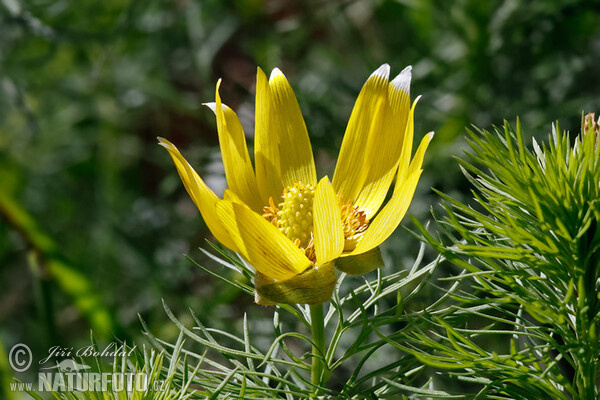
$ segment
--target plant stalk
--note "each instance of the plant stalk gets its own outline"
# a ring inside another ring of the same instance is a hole
[[[324,315],[323,304],[319,304],[315,305],[310,305],[311,323],[312,337],[313,343],[312,356],[311,383],[315,386],[313,395],[318,396],[320,389],[324,383],[323,381],[325,345]]]

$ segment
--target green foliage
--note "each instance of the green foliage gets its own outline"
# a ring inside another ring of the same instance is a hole
[[[184,400],[196,398],[191,383],[196,371],[188,371],[186,367],[186,357],[181,355],[182,343],[180,339],[174,348],[167,362],[163,353],[157,353],[153,350],[144,349],[135,351],[133,359],[125,355],[114,357],[111,369],[102,364],[101,357],[95,357],[97,372],[108,372],[126,374],[144,374],[147,378],[145,390],[118,390],[111,385],[107,391],[98,392],[94,391],[70,392],[51,392],[56,400]],[[32,391],[31,396],[41,400],[40,396]],[[131,351],[128,347],[123,345],[126,352]],[[181,371],[181,377],[177,377],[177,371]]]
[[[396,351],[389,343],[391,339],[401,341],[423,323],[422,310],[419,306],[422,290],[439,260],[419,268],[424,248],[410,270],[393,271],[377,270],[362,284],[356,285],[358,279],[342,274],[330,303],[326,304],[324,315],[305,305],[279,305],[274,308],[272,319],[267,317],[251,319],[245,317],[226,330],[212,328],[203,324],[192,310],[193,324],[191,328],[182,323],[165,304],[166,313],[183,335],[186,345],[183,351],[188,355],[190,367],[198,369],[194,383],[203,389],[197,392],[211,398],[285,398],[289,399],[310,398],[317,392],[327,398],[398,398],[404,394],[431,394],[424,366],[412,355]],[[221,272],[215,272],[198,264],[201,269],[252,296],[255,291],[250,283],[254,274],[252,268],[236,255],[219,249],[220,256],[212,255],[223,266],[236,271],[238,278],[230,280]],[[145,332],[155,347],[166,354],[171,354],[181,341],[174,345],[153,335],[146,327]],[[324,335],[319,339],[311,330],[322,323]],[[319,360],[316,381],[313,361],[315,357]],[[240,324],[242,329],[239,336],[233,332]],[[322,321],[314,321],[320,316],[324,317]],[[425,311],[435,305],[427,305]],[[314,345],[318,351],[310,351]]]
[[[7,349],[16,341],[30,344],[34,354],[44,354],[50,345],[77,346],[85,342],[91,326],[97,335],[110,334],[106,320],[124,329],[117,332],[122,339],[139,334],[138,312],[153,331],[175,340],[179,330],[164,324],[161,297],[178,313],[188,307],[195,310],[202,322],[223,330],[240,309],[255,313],[254,306],[237,288],[205,277],[204,272],[191,269],[180,254],[192,252],[209,234],[168,159],[156,144],[156,135],[175,140],[210,186],[219,193],[223,185],[214,116],[200,104],[213,100],[215,82],[223,77],[222,98],[239,113],[251,144],[254,69],[280,67],[290,79],[304,112],[321,175],[330,174],[355,97],[368,74],[385,61],[397,72],[407,64],[413,64],[413,95],[425,95],[416,110],[416,132],[437,131],[411,211],[421,221],[434,201],[432,186],[463,200],[469,188],[450,158],[461,149],[463,126],[473,123],[483,126],[520,114],[533,135],[552,117],[570,129],[578,123],[576,115],[582,109],[600,109],[598,90],[599,25],[596,4],[588,0],[562,0],[530,3],[516,0],[367,0],[363,1],[167,0],[48,1],[42,0],[0,0],[0,191],[13,201],[56,246],[70,273],[39,277],[46,267],[43,258],[33,263],[32,245],[4,208],[0,212],[0,337]],[[385,251],[398,265],[409,261],[417,241],[397,234],[387,242]],[[193,256],[205,265],[205,255],[197,253]],[[429,289],[430,302],[439,294]]]
[[[600,261],[600,151],[595,123],[573,140],[555,125],[548,144],[540,146],[534,139],[532,151],[525,147],[521,127],[518,122],[515,132],[506,123],[503,131],[469,133],[470,160],[460,162],[473,187],[474,205],[469,206],[444,195],[446,216],[439,220],[442,235],[437,239],[420,226],[424,239],[442,255],[464,271],[454,278],[462,283],[462,289],[454,289],[451,295],[456,303],[430,318],[436,333],[434,337],[415,330],[410,351],[429,365],[444,369],[454,370],[459,379],[480,384],[482,388],[474,398],[513,398],[596,399],[600,391],[597,381],[600,372],[597,330],[600,319],[599,287]],[[421,354],[417,341],[436,351],[435,355]]]

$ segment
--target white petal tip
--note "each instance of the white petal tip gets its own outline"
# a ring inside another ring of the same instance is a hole
[[[171,149],[175,149],[175,146],[167,140],[161,137],[157,137],[158,142],[159,145],[169,150]]]
[[[391,83],[397,90],[401,90],[410,95],[410,85],[412,74],[412,66],[408,66],[399,74],[393,79]]]
[[[379,68],[371,74],[371,77],[382,77],[386,79],[387,80],[389,76],[390,70],[390,66],[386,63],[382,65]]]
[[[209,103],[203,103],[203,105],[209,108],[216,114],[216,104],[215,102],[211,102]]]
[[[269,79],[269,81],[273,80],[275,78],[281,76],[285,76],[279,68],[274,68],[271,73]]]
[[[217,106],[215,102],[211,102],[209,103],[203,103],[203,105],[209,108],[216,114]],[[221,104],[221,108],[225,111],[229,109],[229,108],[227,105],[223,104]]]

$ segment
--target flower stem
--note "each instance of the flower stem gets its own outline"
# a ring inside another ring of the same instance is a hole
[[[311,323],[313,345],[312,354],[311,384],[315,385],[314,394],[319,395],[320,387],[324,384],[323,380],[324,360],[325,335],[324,326],[324,317],[323,304],[310,305]]]

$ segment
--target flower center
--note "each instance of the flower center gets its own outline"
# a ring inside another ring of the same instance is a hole
[[[269,205],[264,207],[263,217],[269,221],[305,252],[306,256],[312,261],[316,260],[314,249],[313,234],[313,204],[315,189],[312,185],[299,181],[283,190],[279,203],[275,204],[273,197],[269,198]],[[369,223],[364,211],[350,202],[345,202],[340,198],[340,215],[343,226],[345,243],[343,251],[353,251]]]
[[[285,188],[281,196],[281,201],[276,206],[273,197],[269,199],[269,206],[265,207],[263,217],[270,221],[283,233],[299,247],[307,251],[307,255],[310,259],[313,252],[313,202],[315,191],[313,186],[300,181],[292,185]]]

